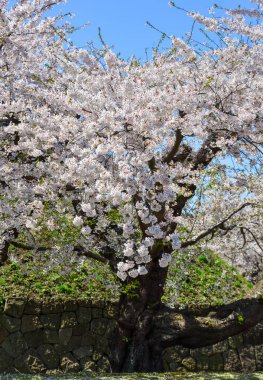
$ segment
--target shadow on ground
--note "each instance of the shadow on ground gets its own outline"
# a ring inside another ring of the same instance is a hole
[[[4,374],[0,375],[0,380],[263,380],[263,373],[240,374],[234,373],[193,373],[195,374],[187,373],[189,374],[181,373],[171,373],[157,374],[153,373],[149,374],[131,374],[101,375],[86,373],[80,373],[82,374],[62,375],[46,375],[44,376],[38,375]]]

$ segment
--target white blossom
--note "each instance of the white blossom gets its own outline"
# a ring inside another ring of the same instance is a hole
[[[83,219],[79,216],[75,216],[74,221],[73,219],[73,224],[77,227],[84,225],[83,224]]]

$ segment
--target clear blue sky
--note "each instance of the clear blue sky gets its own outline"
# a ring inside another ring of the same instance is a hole
[[[85,45],[89,41],[94,41],[97,47],[99,45],[98,34],[98,27],[101,27],[102,33],[105,40],[108,45],[114,45],[114,50],[121,53],[122,57],[128,57],[132,55],[145,59],[145,48],[151,49],[158,41],[160,37],[158,33],[149,28],[145,23],[148,21],[169,35],[181,36],[190,29],[192,22],[184,13],[179,11],[174,8],[169,7],[168,0],[68,0],[67,4],[58,6],[52,13],[63,12],[71,12],[76,15],[72,21],[74,25],[81,25],[90,21],[90,26],[86,29],[76,33],[72,39],[79,46]],[[232,8],[240,4],[244,6],[249,4],[249,0],[174,0],[177,5],[188,10],[196,10],[203,14],[207,14],[207,9],[216,2],[220,5]],[[203,36],[197,34],[200,40]],[[195,31],[198,33],[198,26]]]
[[[87,29],[76,33],[73,39],[76,44],[80,46],[91,40],[98,44],[98,27],[101,27],[102,33],[105,40],[108,45],[114,45],[114,50],[121,53],[123,57],[134,55],[145,59],[145,48],[150,48],[159,41],[160,35],[145,24],[148,21],[169,35],[181,36],[190,29],[192,22],[184,13],[172,8],[168,4],[168,0],[68,0],[68,4],[57,7],[64,12],[70,11],[76,14],[72,23],[81,25],[87,22],[91,23]],[[203,14],[207,14],[207,9],[216,2],[212,0],[175,0],[176,4],[189,10],[195,10],[199,11]],[[248,4],[248,0],[218,0],[217,3],[223,6],[234,7],[240,4],[244,6]]]

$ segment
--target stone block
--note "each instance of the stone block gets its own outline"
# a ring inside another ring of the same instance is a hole
[[[119,331],[118,328],[119,328],[118,323],[116,320],[112,319],[107,319],[107,326],[106,333],[107,335],[111,335],[112,333],[114,334]]]
[[[255,343],[255,330],[252,328],[248,330],[243,333],[243,337],[244,345],[248,346],[249,345],[254,345]]]
[[[81,336],[72,336],[71,340],[70,341],[71,350],[69,351],[73,351],[81,346],[81,342],[82,338]]]
[[[186,372],[186,369],[180,365],[182,364],[180,363],[172,362],[174,363],[170,363],[170,371],[174,372],[178,372],[182,373]]]
[[[58,354],[52,345],[46,344],[44,344],[39,347],[37,351],[41,359],[45,365],[48,369],[57,369],[59,366],[60,359]]]
[[[98,372],[103,374],[104,373],[110,373],[112,372],[111,367],[111,365],[108,358],[104,356],[102,358],[101,357],[97,363],[97,366]]]
[[[189,371],[195,371],[196,367],[196,361],[195,359],[191,357],[187,357],[182,360],[182,365]]]
[[[85,307],[89,308],[93,306],[92,301],[88,300],[80,300],[79,299],[78,304],[80,307]]]
[[[73,330],[72,335],[75,336],[81,336],[85,334],[85,332],[89,331],[88,330],[88,327],[83,325],[79,325],[73,328]]]
[[[119,310],[118,305],[112,304],[106,304],[106,305],[103,311],[103,316],[106,318],[116,318],[118,315]]]
[[[102,355],[102,353],[98,351],[94,351],[92,355],[93,362],[94,361],[96,362],[101,359]]]
[[[38,353],[33,349],[31,348],[20,356],[16,358],[15,362],[14,363],[15,367],[19,372],[24,373],[33,373],[31,374],[38,373],[42,373],[46,372],[46,368],[44,364],[39,357]]]
[[[77,310],[79,307],[78,302],[73,300],[68,300],[64,302],[64,311],[68,312],[71,311],[77,311]]]
[[[261,322],[254,326],[254,328],[252,330],[254,338],[254,345],[258,345],[263,344],[263,323]]]
[[[79,363],[74,357],[71,353],[69,353],[62,356],[61,359],[60,365],[62,370],[67,373],[70,372],[76,372],[80,371],[80,365]]]
[[[54,330],[44,329],[43,333],[44,337],[43,342],[45,343],[54,344],[58,344],[60,341],[59,334],[58,332]]]
[[[170,364],[175,362],[180,364],[183,358],[183,357],[181,354],[179,348],[178,350],[178,346],[174,347],[171,347],[165,350],[163,354],[163,361],[164,361]]]
[[[8,354],[5,350],[0,347],[0,373],[1,373],[11,368],[13,363],[13,358],[9,355]]]
[[[90,332],[86,332],[82,337],[81,342],[81,346],[94,345],[96,344],[97,340],[97,339],[96,335]]]
[[[72,336],[72,328],[64,328],[59,330],[59,340],[60,344],[65,346],[66,345],[68,344]]]
[[[85,371],[87,371],[96,372],[97,370],[97,366],[95,362],[89,357],[87,357],[80,360],[81,369]]]
[[[253,346],[245,346],[247,347],[243,347],[238,351],[242,367],[242,370],[246,372],[254,372],[256,369],[256,363],[255,350]]]
[[[22,318],[21,328],[21,332],[24,333],[37,330],[42,328],[42,324],[40,319],[39,316],[31,315],[24,315]]]
[[[105,301],[101,300],[98,300],[94,302],[93,301],[92,305],[94,308],[98,308],[103,309],[105,308]]]
[[[211,356],[208,359],[209,370],[216,372],[219,372],[224,370],[224,362],[222,354],[215,354]]]
[[[221,353],[228,351],[229,347],[228,341],[226,340],[219,342],[213,345],[213,352],[214,354]]]
[[[21,320],[20,318],[16,318],[3,314],[1,315],[0,316],[0,325],[4,327],[9,333],[13,333],[14,332],[19,331],[21,324]],[[1,326],[0,328],[1,330]]]
[[[263,371],[263,344],[259,345],[256,345],[255,348],[256,366],[257,371]]]
[[[9,298],[11,299],[7,299],[5,303],[4,312],[5,314],[11,316],[11,317],[20,318],[22,315],[25,307],[26,301],[27,300],[23,299]]]
[[[224,371],[231,372],[239,372],[242,370],[242,366],[238,355],[237,351],[233,349],[229,349],[229,350],[223,353],[224,361]]]
[[[186,357],[190,355],[190,350],[191,349],[180,346],[177,346],[176,349],[178,353],[181,357]]]
[[[44,332],[41,330],[35,330],[37,331],[33,331],[25,333],[24,334],[24,338],[28,346],[28,347],[35,348],[44,343]]]
[[[228,340],[230,348],[238,349],[238,348],[242,346],[243,342],[243,338],[242,334],[238,334],[240,335],[236,335],[228,338]]]
[[[109,320],[105,318],[100,318],[98,319],[93,319],[91,322],[91,332],[95,334],[96,335],[105,335],[107,328],[108,328]]]
[[[0,345],[9,334],[7,330],[3,327],[0,327]]]
[[[211,346],[208,346],[200,348],[201,355],[202,354],[208,356],[208,357],[213,355],[213,346],[209,345]]]
[[[88,325],[90,322],[92,318],[92,313],[91,308],[79,307],[79,308],[76,313],[78,322],[83,325]]]
[[[64,354],[73,351],[81,346],[81,337],[79,336],[72,336],[70,340],[67,344],[64,345],[60,344],[55,344],[54,347],[59,354]]]
[[[23,314],[36,315],[40,315],[41,313],[41,301],[37,301],[32,299],[31,300],[27,300],[27,302],[26,302]]]
[[[61,326],[60,324],[61,329],[66,328],[74,327],[78,325],[78,323],[75,312],[63,312],[61,316]]]
[[[200,370],[203,371],[207,371],[209,367],[208,357],[205,355],[200,354],[196,356],[197,367],[196,367],[200,372]]]
[[[62,313],[64,308],[62,303],[55,302],[51,302],[49,303],[43,303],[42,306],[42,314],[57,314]]]
[[[26,349],[27,351],[28,346],[21,332],[19,332],[19,331],[9,335],[4,341],[2,344],[2,346],[9,356],[16,358],[22,354]]]
[[[40,316],[40,320],[42,324],[43,327],[50,330],[58,330],[60,326],[60,314],[46,314]]]
[[[92,308],[92,318],[102,318],[103,314],[103,310],[100,308],[94,308],[96,307]]]
[[[93,346],[83,346],[78,348],[73,351],[73,354],[76,359],[79,360],[85,357],[91,357],[93,353]]]

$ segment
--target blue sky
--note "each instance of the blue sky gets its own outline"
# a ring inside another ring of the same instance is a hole
[[[121,53],[122,57],[126,58],[132,55],[145,59],[145,47],[150,49],[158,42],[160,35],[145,24],[147,20],[158,28],[170,35],[181,36],[191,28],[192,22],[184,13],[172,8],[168,4],[168,0],[68,0],[67,4],[58,6],[52,13],[60,11],[64,13],[69,11],[76,14],[72,21],[74,25],[81,25],[90,21],[90,26],[85,29],[75,33],[72,39],[79,46],[83,46],[89,41],[94,41],[97,47],[99,45],[98,32],[98,27],[101,28],[103,37],[108,45],[113,46],[115,51]],[[207,9],[216,2],[212,0],[175,0],[176,4],[189,10],[196,10],[203,14],[207,14]],[[234,7],[240,4],[244,6],[248,4],[248,0],[218,0],[217,3],[223,6]],[[202,39],[197,26],[196,31],[198,39]]]

